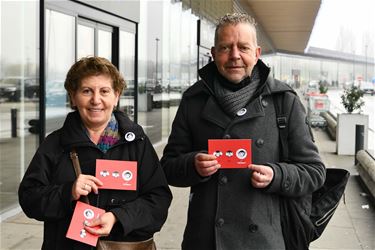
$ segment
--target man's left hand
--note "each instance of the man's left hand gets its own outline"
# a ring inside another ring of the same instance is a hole
[[[273,169],[271,167],[263,165],[258,165],[252,164],[248,166],[248,168],[254,171],[251,172],[251,183],[253,187],[258,188],[265,188],[272,182],[274,175]]]

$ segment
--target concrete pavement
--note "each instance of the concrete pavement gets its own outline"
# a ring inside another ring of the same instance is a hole
[[[375,249],[375,217],[374,202],[367,191],[361,185],[354,163],[354,156],[340,156],[335,153],[336,146],[335,141],[331,141],[326,132],[319,129],[314,129],[313,131],[321,156],[327,167],[331,167],[344,168],[349,170],[351,174],[346,190],[345,195],[323,235],[319,239],[312,243],[310,249],[317,250],[327,250],[332,249],[343,250],[366,249]],[[40,249],[42,240],[43,230],[42,223],[29,219],[21,212],[15,216],[9,218],[1,223],[0,227],[1,231],[1,236],[0,249],[5,250],[10,249],[25,250]],[[179,250],[186,219],[189,188],[177,188],[171,187],[174,196],[167,221],[161,231],[154,236],[159,250]],[[155,147],[160,155],[165,144],[161,144]]]

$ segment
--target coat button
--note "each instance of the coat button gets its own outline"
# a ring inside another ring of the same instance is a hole
[[[226,176],[221,176],[219,179],[219,183],[220,185],[224,185],[227,184],[228,180]]]
[[[260,138],[256,140],[256,144],[258,148],[259,146],[259,148],[263,146],[264,144],[264,140]]]
[[[237,116],[242,116],[246,114],[247,113],[247,109],[246,108],[242,108],[237,112]]]
[[[220,218],[216,220],[216,227],[222,227],[224,224],[224,219],[222,218]]]
[[[232,137],[228,134],[225,134],[223,137],[223,139],[230,139]]]
[[[265,107],[269,106],[268,105],[268,102],[266,100],[262,99],[261,103],[262,101],[262,106]]]
[[[258,226],[255,224],[250,224],[249,227],[249,231],[253,233],[254,233],[258,230]]]

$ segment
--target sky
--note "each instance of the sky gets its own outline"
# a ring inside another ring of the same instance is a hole
[[[364,44],[368,44],[367,52],[371,54],[375,59],[375,51],[374,47],[375,39],[375,0],[323,0],[316,19],[312,33],[309,41],[308,46],[323,48],[334,50],[340,50],[337,45],[337,40],[341,30],[345,30],[346,35],[345,39],[341,39],[346,47],[346,50],[352,50],[342,52],[354,52],[359,55],[364,55],[366,50]],[[370,38],[365,39],[363,38],[367,36]],[[368,40],[368,42],[364,42],[364,40]]]

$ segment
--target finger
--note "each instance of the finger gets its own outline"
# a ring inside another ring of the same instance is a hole
[[[218,161],[216,160],[212,160],[214,161],[202,161],[198,162],[198,166],[201,168],[210,168],[218,165]]]
[[[200,175],[205,177],[208,176],[209,176],[217,172],[217,171],[221,166],[219,164],[209,167],[201,168],[200,167],[198,171]]]
[[[92,234],[101,236],[105,236],[109,235],[109,230],[107,228],[103,227],[97,228],[96,226],[95,228],[91,227],[85,226],[85,228],[88,232]]]
[[[100,232],[97,232],[99,231],[95,228],[88,226],[84,226],[84,229],[90,233],[94,235],[96,235],[101,236]]]
[[[258,188],[263,188],[267,185],[265,183],[256,181],[255,181],[253,178],[251,182],[253,187]]]
[[[252,179],[253,179],[258,182],[264,182],[266,180],[265,175],[262,174],[256,171],[253,171],[252,175]]]
[[[216,158],[216,156],[209,154],[199,153],[198,155],[197,153],[196,159],[200,161],[208,161],[215,160]]]
[[[247,167],[250,169],[258,172],[262,172],[263,170],[263,166],[261,165],[251,164]]]
[[[90,192],[95,192],[93,193],[98,194],[98,186],[92,181],[90,180],[86,182],[84,187],[85,187],[84,189]]]
[[[88,179],[91,183],[93,187],[93,183],[94,184],[98,186],[102,186],[103,185],[102,181],[101,181],[97,178],[93,176],[89,175],[88,176],[87,180]]]

